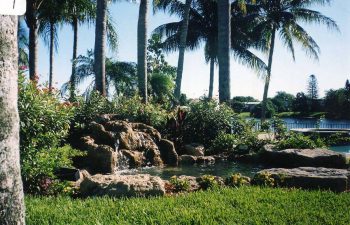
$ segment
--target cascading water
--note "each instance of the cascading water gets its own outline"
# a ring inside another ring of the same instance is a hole
[[[118,138],[115,143],[115,151],[117,154],[117,162],[116,173],[120,173],[129,169],[129,161],[127,157],[119,150],[119,142]]]

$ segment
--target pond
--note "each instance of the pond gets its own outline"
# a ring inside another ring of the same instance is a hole
[[[347,146],[333,146],[329,147],[329,149],[337,152],[343,153],[350,154],[350,145],[345,145]]]
[[[140,169],[128,170],[119,173],[124,174],[149,174],[154,176],[158,176],[162,178],[167,180],[171,177],[177,175],[175,176],[185,175],[192,176],[211,175],[223,177],[227,177],[235,173],[240,173],[246,176],[253,177],[255,173],[265,168],[261,165],[245,164],[237,162],[225,161],[221,161],[214,164],[200,165],[181,165],[177,167],[166,167],[162,168],[154,167],[148,167]]]

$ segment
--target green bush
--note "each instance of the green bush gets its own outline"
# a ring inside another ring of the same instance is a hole
[[[239,173],[235,173],[225,179],[225,183],[227,186],[234,187],[240,187],[245,185],[249,185],[251,180],[250,179],[249,177],[243,176]]]
[[[235,153],[241,155],[252,153],[256,153],[260,151],[264,145],[268,144],[268,141],[259,139],[258,138],[256,133],[250,132],[251,133],[246,133],[246,134],[241,136],[238,141],[237,146],[235,149]]]
[[[325,145],[324,141],[320,138],[315,138],[313,139],[309,137],[302,134],[300,134],[292,132],[288,135],[276,143],[276,148],[279,149],[289,149],[293,148],[302,149],[312,149],[320,147],[320,148],[325,146]]]
[[[209,189],[216,188],[222,185],[221,181],[216,177],[211,175],[204,175],[199,178],[199,182],[198,182],[201,188],[202,189],[206,190]]]
[[[186,192],[190,190],[190,184],[188,180],[186,179],[180,179],[176,176],[172,176],[169,181],[172,186],[174,192]]]
[[[336,133],[331,135],[325,139],[325,143],[329,146],[333,146],[346,145],[350,144],[350,137],[346,136],[343,135],[345,134],[340,133]]]
[[[224,133],[230,133],[233,127],[232,121],[234,114],[233,110],[229,107],[225,105],[219,105],[214,101],[201,101],[190,104],[191,109],[186,118],[184,125],[183,134],[185,142],[190,143],[194,142],[201,143],[206,147],[210,146],[210,144],[219,134]]]
[[[253,177],[252,182],[253,185],[257,185],[267,187],[272,187],[276,186],[276,184],[275,180],[270,173],[266,172],[261,172],[263,173],[258,173]]]
[[[219,134],[212,142],[210,147],[206,153],[207,155],[211,155],[228,152],[232,152],[236,146],[238,142],[238,137],[235,135],[231,134],[227,134],[221,133],[223,134]]]
[[[271,100],[272,99],[268,99],[267,101],[266,108],[266,118],[270,118],[274,116],[276,113],[276,107]],[[257,104],[251,111],[251,116],[255,117],[256,118],[261,118],[261,112],[262,106],[261,104]]]
[[[54,170],[62,166],[71,166],[70,157],[76,153],[71,148],[67,147],[60,148],[61,144],[68,133],[70,125],[70,121],[73,117],[74,107],[68,103],[61,103],[55,91],[50,93],[48,89],[37,85],[20,76],[19,81],[19,99],[18,104],[20,119],[20,149],[22,173],[25,191],[32,192],[39,192],[50,186],[48,181],[54,178]]]

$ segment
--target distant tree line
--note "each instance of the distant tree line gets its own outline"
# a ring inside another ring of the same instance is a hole
[[[319,98],[319,93],[316,75],[310,75],[306,93],[300,92],[295,95],[290,94],[280,90],[273,98],[268,98],[266,105],[266,114],[267,118],[271,117],[279,113],[288,112],[295,112],[294,116],[308,116],[315,112],[324,112],[324,114],[327,118],[340,119],[350,119],[350,83],[348,79],[346,82],[344,88],[336,89],[338,90],[331,89],[327,91],[324,98]],[[261,118],[261,103],[251,106],[252,102],[259,102],[258,100],[248,96],[236,96],[231,101],[231,106],[237,113],[250,112],[252,117]]]

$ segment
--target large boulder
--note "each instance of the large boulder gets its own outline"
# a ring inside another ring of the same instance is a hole
[[[270,174],[271,177],[274,178],[278,185],[284,187],[293,187],[307,189],[323,189],[338,192],[350,191],[350,171],[343,169],[336,169],[320,167],[301,167],[299,168],[288,169],[284,168],[276,168],[263,170],[258,172],[258,174]]]
[[[287,168],[302,167],[315,167],[338,168],[347,168],[346,158],[344,154],[338,153],[330,150],[324,149],[295,149],[275,150],[273,145],[267,145],[263,147],[262,155],[263,161],[270,164]]]
[[[161,157],[166,165],[177,166],[178,164],[178,155],[175,149],[173,142],[170,141],[165,139],[161,139],[158,145],[160,151]]]
[[[104,175],[98,174],[91,176],[85,173],[83,178],[79,183],[80,191],[83,196],[100,196],[123,197],[140,197],[157,196],[161,196],[165,195],[165,188],[164,182],[160,177],[152,176],[147,174],[133,175]]]
[[[186,154],[186,155],[199,156],[204,156],[204,153],[205,149],[203,145],[195,143],[191,143],[193,144],[188,144],[184,146],[184,150]]]
[[[129,164],[129,168],[137,168],[143,166],[145,159],[142,153],[142,152],[135,151],[129,150],[120,150],[123,155],[128,159]]]

